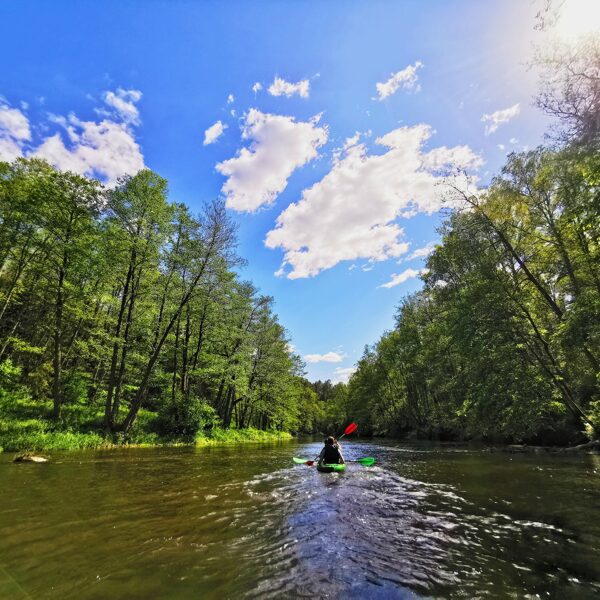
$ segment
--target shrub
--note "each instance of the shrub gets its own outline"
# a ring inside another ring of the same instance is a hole
[[[163,404],[160,408],[157,423],[157,427],[160,433],[167,434],[175,434],[187,436],[195,436],[199,431],[217,426],[220,421],[214,409],[203,401],[196,397],[192,397],[187,400],[183,398],[178,394],[175,399],[171,399]]]

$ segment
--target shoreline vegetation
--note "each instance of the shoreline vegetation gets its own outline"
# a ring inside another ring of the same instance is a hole
[[[75,425],[74,412],[66,410],[64,421],[58,423],[45,417],[16,419],[14,414],[0,417],[0,453],[4,452],[27,453],[95,449],[109,449],[122,447],[205,446],[247,443],[270,443],[292,439],[290,432],[271,430],[223,428],[218,426],[191,434],[165,434],[158,431],[159,419],[157,415],[143,410],[138,426],[126,435],[118,432],[108,432],[101,429],[99,415],[89,410],[79,411],[78,425]],[[34,409],[50,412],[52,406],[48,403]],[[21,401],[18,406],[22,409],[32,408],[32,403],[25,403]]]
[[[161,436],[157,434],[141,434],[134,436],[128,440],[100,433],[62,432],[46,432],[30,435],[21,435],[11,440],[6,438],[1,441],[5,446],[0,445],[0,453],[25,453],[59,451],[94,450],[125,448],[167,447],[190,446],[201,447],[234,444],[257,443],[269,443],[292,440],[293,436],[289,432],[266,431],[250,428],[241,430],[216,428],[209,433],[196,435],[194,438]]]
[[[33,453],[59,451],[97,450],[125,448],[173,447],[190,446],[200,447],[252,443],[271,443],[290,440],[294,438],[289,432],[266,431],[250,428],[241,430],[217,428],[206,434],[202,434],[192,438],[186,438],[166,437],[155,434],[141,434],[133,437],[129,440],[120,440],[116,437],[99,433],[63,432],[47,432],[30,435],[21,435],[12,440],[5,438],[1,441],[5,446],[0,445],[0,453]]]

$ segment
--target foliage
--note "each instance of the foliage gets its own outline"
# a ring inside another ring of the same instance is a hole
[[[56,170],[43,161],[19,159],[12,163],[0,163],[0,393],[12,426],[2,434],[5,448],[26,444],[15,424],[23,415],[22,398],[27,398],[26,421],[37,419],[41,427],[29,436],[32,446],[84,446],[100,444],[99,439],[125,442],[137,438],[193,437],[206,428],[231,427],[286,431],[300,429],[299,414],[307,423],[315,421],[311,412],[320,408],[303,392],[301,360],[290,353],[287,335],[273,311],[273,299],[260,294],[251,283],[240,280],[235,269],[244,263],[235,253],[235,230],[220,200],[206,204],[200,214],[193,214],[185,205],[168,202],[168,182],[147,169],[123,179],[112,189],[104,188],[98,181]],[[43,436],[53,434],[53,443]]]
[[[175,398],[171,398],[160,406],[157,426],[160,433],[173,433],[188,436],[195,436],[198,432],[215,427],[218,427],[220,420],[214,408],[197,398],[191,398],[187,403],[179,393]]]
[[[502,440],[530,440],[563,443],[577,440],[584,429],[598,435],[597,411],[600,346],[600,216],[599,205],[600,162],[594,149],[581,145],[557,150],[540,149],[510,156],[504,169],[487,190],[472,196],[456,190],[463,207],[453,212],[441,230],[442,242],[429,258],[424,290],[403,301],[398,310],[395,327],[364,353],[347,391],[355,414],[377,434],[413,430],[430,437],[473,437]]]

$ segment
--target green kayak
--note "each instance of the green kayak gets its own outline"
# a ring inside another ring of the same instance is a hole
[[[322,473],[343,472],[347,466],[345,464],[324,464],[320,465],[317,465],[317,470]]]

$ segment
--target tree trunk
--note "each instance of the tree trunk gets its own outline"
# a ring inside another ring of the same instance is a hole
[[[182,397],[186,399],[189,397],[188,391],[189,385],[188,366],[189,362],[188,357],[191,334],[191,312],[189,304],[186,309],[186,318],[184,335],[182,347],[182,357],[181,380],[180,384]]]
[[[115,341],[114,341],[109,374],[106,403],[105,408],[105,426],[111,430],[114,425],[112,415],[113,398],[116,381],[116,376],[121,334],[125,312],[129,299],[129,290],[133,276],[136,251],[132,248],[131,258],[121,299],[121,302],[115,330]]]
[[[53,392],[53,418],[58,419],[60,415],[62,400],[61,377],[62,359],[62,338],[63,316],[64,302],[63,291],[65,275],[65,271],[64,267],[67,261],[66,253],[63,256],[63,267],[59,268],[57,291],[55,307],[54,344],[53,359],[53,384],[52,388]]]
[[[177,319],[177,323],[175,329],[175,340],[173,352],[172,379],[172,386],[171,395],[172,401],[174,404],[175,400],[177,386],[178,364],[179,339],[180,335],[181,324],[181,320],[180,315]]]
[[[111,411],[111,427],[113,427],[117,420],[119,411],[122,387],[125,372],[129,338],[132,325],[135,302],[141,278],[141,266],[135,284],[131,286],[131,289],[126,321],[122,341],[121,358],[119,368],[115,382],[115,388],[113,405]]]

